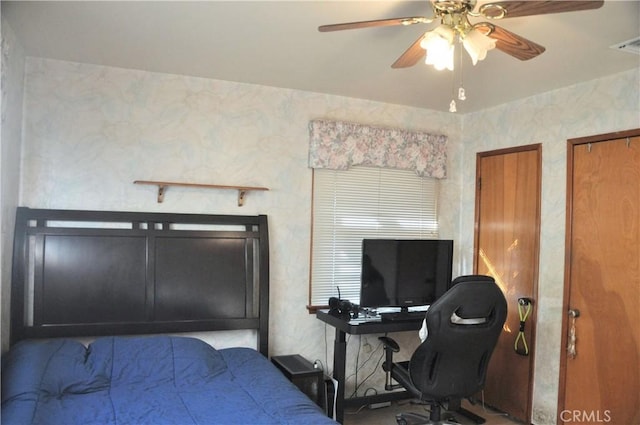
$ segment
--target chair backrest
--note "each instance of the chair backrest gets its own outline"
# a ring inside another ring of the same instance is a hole
[[[494,278],[490,276],[484,275],[463,275],[455,278],[451,283],[449,287],[450,288],[459,283],[471,281],[495,282]]]
[[[426,314],[428,337],[414,352],[409,364],[410,377],[414,386],[425,395],[425,399],[440,399],[467,397],[472,396],[484,387],[489,360],[499,337],[507,315],[506,299],[494,280],[485,278],[475,280],[471,279],[455,284],[441,297],[432,304]]]

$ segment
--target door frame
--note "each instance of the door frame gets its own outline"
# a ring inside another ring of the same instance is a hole
[[[538,291],[540,267],[540,240],[541,218],[542,190],[542,143],[531,144],[476,153],[476,179],[475,200],[474,231],[473,272],[478,274],[479,241],[480,211],[481,172],[480,167],[482,158],[522,152],[529,152],[533,151],[537,153],[537,186],[539,191],[536,205],[537,213],[535,228],[534,232],[536,236],[535,247],[535,255],[533,260],[534,266],[533,272],[532,293],[533,306],[529,318],[531,333],[530,345],[531,355],[528,378],[527,393],[528,393],[526,411],[527,423],[530,423],[533,415],[533,399],[534,379],[536,358],[535,354],[536,346],[538,298]]]
[[[570,307],[569,302],[570,294],[572,247],[571,243],[573,236],[573,198],[574,148],[579,145],[603,142],[613,140],[640,136],[640,128],[631,130],[608,133],[591,136],[568,139],[567,144],[566,208],[565,241],[565,265],[562,310],[562,318],[558,396],[557,423],[562,424],[561,414],[565,407],[566,390],[567,356],[567,350],[569,323],[569,315],[567,313]]]

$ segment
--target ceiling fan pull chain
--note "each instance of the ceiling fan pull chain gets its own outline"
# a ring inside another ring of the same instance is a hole
[[[466,98],[465,89],[461,86],[458,91],[458,99],[461,100],[466,100]]]
[[[451,91],[452,99],[449,106],[449,112],[453,113],[458,111],[457,110],[457,106],[455,100],[455,72],[452,72],[451,81]]]
[[[460,53],[460,59],[459,64],[460,64],[459,68],[460,72],[460,86],[458,90],[458,99],[463,101],[466,100],[466,95],[464,87],[464,79],[463,66],[463,62],[462,49],[458,49]]]

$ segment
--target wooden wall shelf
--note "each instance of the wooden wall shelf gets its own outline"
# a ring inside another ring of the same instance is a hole
[[[263,187],[244,186],[224,185],[190,183],[174,182],[156,181],[140,180],[136,180],[132,183],[136,184],[153,185],[158,186],[158,193],[157,202],[162,203],[164,199],[164,195],[168,187],[175,186],[198,188],[216,189],[237,190],[238,192],[238,206],[243,206],[246,193],[250,191],[266,191],[270,189]]]

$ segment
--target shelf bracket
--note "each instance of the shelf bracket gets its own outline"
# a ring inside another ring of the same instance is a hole
[[[244,204],[244,200],[246,192],[246,190],[244,189],[238,189],[238,206],[243,206]]]
[[[162,203],[164,199],[164,195],[166,190],[168,186],[159,184],[158,187],[158,192],[157,201],[158,203]]]

